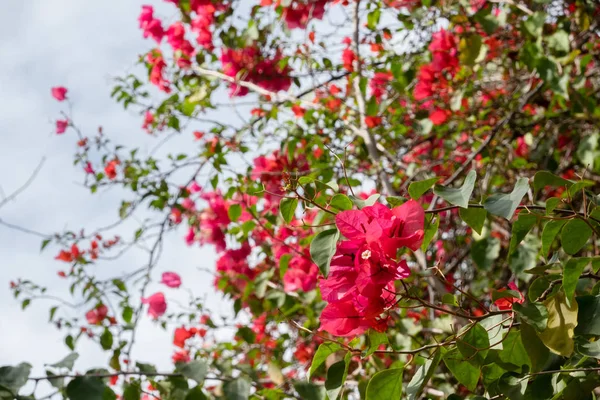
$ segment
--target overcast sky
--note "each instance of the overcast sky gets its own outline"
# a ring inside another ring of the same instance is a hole
[[[50,87],[65,85],[74,104],[74,120],[89,135],[101,124],[107,135],[121,143],[140,146],[147,151],[157,142],[140,129],[142,118],[134,112],[124,110],[109,97],[113,77],[131,71],[138,56],[153,45],[143,39],[136,23],[142,2],[117,0],[90,1],[72,0],[3,0],[0,16],[0,188],[8,195],[28,178],[38,162],[45,157],[46,161],[34,182],[14,201],[0,209],[0,220],[49,234],[68,228],[77,230],[84,226],[90,230],[118,219],[119,194],[111,192],[92,196],[80,184],[83,175],[71,164],[75,143],[72,131],[60,136],[55,135],[53,122],[59,115],[61,105],[50,97]],[[54,304],[39,301],[23,312],[9,290],[9,281],[20,277],[44,284],[56,293],[67,292],[64,280],[57,277],[57,271],[66,266],[53,259],[59,249],[55,248],[40,254],[40,239],[0,225],[0,366],[27,361],[34,365],[34,375],[43,374],[42,364],[57,361],[70,352],[62,342],[64,334],[48,324],[48,309]],[[156,270],[156,277],[164,270],[180,271],[185,285],[199,295],[212,292],[212,279],[197,271],[197,267],[214,268],[215,254],[209,249],[187,248],[182,239],[184,231],[169,238],[164,254]],[[145,317],[133,356],[139,360],[169,367],[172,352],[171,332],[164,332]],[[82,343],[77,370],[106,365],[109,355],[98,351],[98,346]],[[133,254],[104,266],[116,275],[144,262]],[[174,16],[174,9],[159,1],[147,1],[159,8],[159,16]],[[164,290],[168,299],[182,295],[155,283],[149,292]],[[225,312],[228,307],[213,292],[211,306]],[[174,140],[170,147],[185,146],[189,141]]]

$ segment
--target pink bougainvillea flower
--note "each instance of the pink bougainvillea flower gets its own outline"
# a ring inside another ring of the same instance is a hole
[[[190,362],[191,359],[188,350],[179,350],[173,354],[172,359],[173,363],[177,364],[180,363],[186,363]]]
[[[57,120],[56,123],[56,133],[59,134],[63,134],[66,130],[69,125],[69,121],[67,120]]]
[[[161,283],[162,283],[171,288],[179,288],[181,284],[181,280],[180,276],[176,273],[172,272],[165,272],[162,274],[162,278]]]
[[[329,303],[321,315],[321,329],[338,336],[355,336],[365,332],[369,328],[380,330],[387,328],[387,317],[385,313],[395,302],[395,281],[408,277],[410,273],[406,260],[398,259],[398,250],[405,248],[415,251],[421,246],[424,234],[424,210],[416,201],[410,200],[402,205],[391,209],[379,203],[356,210],[344,211],[336,215],[336,226],[346,239],[338,243],[336,252],[331,262],[329,275],[319,283],[323,299]]]
[[[55,87],[51,88],[51,93],[54,98],[58,101],[62,101],[66,100],[66,95],[68,90],[64,87]]]
[[[500,298],[493,303],[498,307],[499,310],[508,310],[512,309],[514,304],[517,303],[522,304],[525,300],[522,292],[518,288],[514,282],[510,282],[508,285],[509,289],[510,290],[518,292],[520,298]],[[497,291],[502,292],[507,290],[506,288],[502,288]]]
[[[158,43],[160,43],[165,34],[161,21],[158,19],[154,18],[153,14],[154,10],[152,6],[144,5],[142,7],[142,11],[138,19],[140,28],[144,31],[143,36],[145,38],[150,37]]]
[[[107,307],[105,305],[101,304],[86,313],[86,318],[87,322],[91,325],[98,325],[107,317],[108,311]]]
[[[438,109],[434,110],[429,116],[429,118],[434,125],[440,125],[446,122],[449,116],[450,116],[450,112],[446,110],[444,110],[438,108]]]
[[[85,165],[84,170],[87,174],[95,174],[95,172],[92,166],[91,162],[87,161]]]
[[[161,316],[166,312],[167,306],[163,292],[159,292],[154,294],[147,298],[143,298],[142,301],[143,304],[149,304],[148,314],[152,316],[155,320]]]

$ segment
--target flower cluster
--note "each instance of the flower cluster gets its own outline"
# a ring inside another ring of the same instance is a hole
[[[416,202],[411,200],[392,210],[381,204],[365,207],[361,210],[344,211],[336,215],[336,224],[342,235],[347,239],[338,243],[336,252],[331,262],[329,275],[319,283],[323,299],[328,302],[321,316],[321,329],[337,336],[355,336],[363,333],[369,329],[385,330],[387,326],[387,318],[383,316],[384,312],[393,306],[396,298],[395,281],[409,276],[410,272],[406,261],[398,258],[398,250],[405,248],[416,250],[421,246],[424,234],[424,209]]]
[[[283,8],[282,16],[286,24],[289,29],[305,29],[310,19],[322,19],[325,12],[325,5],[331,1],[329,0],[293,0],[290,2],[285,2],[289,4]],[[273,5],[279,8],[282,4],[281,0],[261,0],[261,6],[268,6]]]
[[[230,77],[248,82],[253,83],[262,88],[274,92],[288,90],[291,85],[292,81],[289,75],[291,70],[287,65],[282,68],[281,63],[283,57],[279,51],[271,57],[263,55],[258,47],[254,46],[250,46],[240,49],[236,49],[224,48],[220,59],[223,67],[223,73]],[[230,86],[230,96],[244,96],[249,93],[249,88],[233,83]]]

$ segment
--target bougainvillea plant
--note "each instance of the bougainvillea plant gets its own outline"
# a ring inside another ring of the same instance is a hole
[[[0,368],[0,399],[66,398],[71,400],[210,399],[589,399],[600,384],[600,255],[598,251],[600,236],[600,5],[590,0],[168,0],[172,12],[161,16],[151,5],[140,5],[139,29],[149,45],[139,60],[141,73],[120,78],[111,95],[126,108],[140,112],[140,135],[153,135],[160,144],[172,134],[187,138],[189,152],[161,158],[119,145],[111,132],[84,133],[67,109],[56,119],[56,140],[73,143],[76,167],[93,195],[99,188],[118,187],[126,193],[118,213],[123,221],[145,221],[127,237],[106,231],[57,232],[44,240],[41,248],[51,252],[59,275],[70,283],[70,295],[84,300],[75,319],[62,303],[50,304],[50,321],[65,333],[65,359],[47,367],[47,376],[31,376],[29,363]],[[210,270],[215,288],[234,304],[229,317],[221,319],[205,308],[197,293],[182,313],[169,299],[170,291],[195,285],[178,276],[189,264],[164,268],[159,255],[166,235],[181,237],[192,249],[208,245],[219,257]],[[160,371],[132,352],[145,318],[173,332],[173,368]],[[149,255],[141,268],[107,279],[94,276],[89,265],[117,257],[142,242]],[[99,344],[110,362],[91,371],[73,370],[79,344],[87,340]],[[53,289],[16,277],[10,286],[24,308]],[[54,100],[77,106],[65,87],[51,89]],[[48,395],[25,384],[47,380],[56,390]],[[149,292],[150,282],[161,282],[165,291]],[[225,340],[221,330],[234,328],[233,340]]]

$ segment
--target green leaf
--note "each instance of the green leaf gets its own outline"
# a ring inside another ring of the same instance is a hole
[[[374,194],[369,197],[369,198],[365,200],[358,198],[354,196],[349,196],[350,200],[360,209],[361,209],[367,206],[372,206],[377,200],[380,196],[380,194]]]
[[[330,206],[340,211],[343,211],[352,209],[353,205],[352,201],[346,195],[342,194],[337,194],[332,197],[332,198],[330,202]]]
[[[223,386],[223,390],[226,400],[248,400],[250,396],[251,385],[246,379],[242,378],[238,378],[228,382]]]
[[[510,194],[494,194],[487,198],[484,203],[484,208],[489,212],[494,215],[500,216],[510,220],[513,216],[522,199],[529,189],[528,178],[519,178],[513,190]]]
[[[294,388],[299,394],[301,399],[308,400],[325,400],[325,390],[323,386],[318,386],[308,382],[300,381],[294,383]]]
[[[576,348],[579,353],[586,356],[595,358],[600,360],[600,341],[596,340],[597,341],[591,342],[576,343]]]
[[[403,369],[399,368],[392,368],[390,369],[384,370],[377,373],[371,378],[367,386],[366,395],[366,400],[381,400],[400,399],[402,395],[402,383]]]
[[[346,379],[349,365],[351,357],[351,353],[347,353],[344,359],[335,363],[328,368],[325,383],[325,387],[329,400],[336,400],[338,397],[342,389]]]
[[[577,325],[578,311],[578,306],[577,302],[573,302],[570,306],[567,303],[564,292],[562,291],[542,302],[548,311],[548,319],[547,328],[538,335],[543,343],[552,351],[557,354],[568,357],[573,353],[574,345],[573,337],[574,335],[574,330]]]
[[[193,388],[186,394],[185,400],[208,400],[208,398],[202,390],[201,386],[197,386]]]
[[[498,386],[499,390],[510,400],[520,400],[524,399],[525,392],[527,387],[528,381],[520,376],[514,373],[509,372],[503,375],[499,381]]]
[[[457,348],[456,348],[446,353],[443,358],[445,364],[452,374],[458,381],[458,382],[467,387],[470,391],[474,391],[480,378],[480,369],[474,366],[470,362],[466,361]]]
[[[395,207],[399,206],[405,203],[408,199],[404,197],[396,196],[387,196],[385,200],[392,208]]]
[[[485,270],[489,269],[493,264],[495,260],[499,257],[501,247],[500,240],[496,238],[490,237],[474,242],[471,248],[471,255],[473,260],[478,267]]]
[[[575,298],[577,299],[576,304],[579,310],[577,322],[577,326],[574,332],[578,335],[591,335],[600,336],[600,296],[592,296],[588,295]]]
[[[456,295],[455,295],[451,293],[445,293],[442,297],[442,303],[458,307],[459,305]]]
[[[459,208],[459,214],[460,218],[470,227],[476,232],[481,235],[487,216],[487,210],[480,208]]]
[[[439,178],[435,177],[436,178],[431,178],[426,180],[414,182],[411,183],[408,188],[408,193],[412,199],[417,200],[432,187],[438,182]]]
[[[298,204],[298,198],[282,198],[280,202],[280,211],[283,218],[285,222],[289,224],[293,220]]]
[[[543,29],[547,15],[542,12],[536,12],[528,18],[523,24],[526,32],[532,36],[536,38],[542,35]]]
[[[30,374],[32,366],[27,363],[22,363],[14,367],[10,366],[6,366],[0,367],[0,385],[5,387],[12,391],[13,393],[17,394],[21,388],[26,384]]]
[[[232,222],[236,222],[240,218],[242,213],[242,209],[241,205],[237,204],[231,204],[227,210],[229,218]]]
[[[570,52],[570,44],[569,37],[568,33],[563,30],[558,30],[553,34],[547,37],[548,47],[557,53],[561,53],[564,54]]]
[[[136,381],[131,383],[126,383],[125,386],[123,393],[123,400],[138,400],[140,399],[142,395],[142,391],[139,382]]]
[[[551,215],[561,202],[561,199],[556,197],[552,197],[546,201],[546,213],[547,215]]]
[[[505,337],[503,341],[503,349],[498,354],[499,359],[505,364],[509,364],[520,370],[525,366],[530,366],[531,364],[519,332],[515,330],[511,330]]]
[[[81,377],[77,377],[70,381],[66,388],[66,394],[68,399],[73,400],[104,400],[115,399],[116,397],[114,393],[109,387],[105,385],[101,378],[93,377],[87,377],[83,376]]]
[[[194,381],[199,384],[203,383],[208,372],[208,365],[206,361],[202,360],[194,360],[192,361],[178,366],[177,370],[185,377]]]
[[[449,203],[467,209],[469,200],[474,188],[476,177],[476,172],[472,169],[465,179],[463,185],[459,188],[449,188],[439,185],[435,185],[434,190],[434,194],[444,199]]]
[[[585,246],[593,232],[591,227],[585,222],[578,217],[567,222],[564,226],[561,232],[561,243],[565,252],[570,255],[574,255]]]
[[[136,362],[136,366],[139,370],[140,372],[145,373],[156,373],[157,371],[156,367],[154,365],[146,363]]]
[[[308,374],[308,379],[310,379],[313,374],[319,367],[319,366],[323,364],[330,355],[342,349],[342,348],[339,344],[332,342],[325,342],[320,344],[313,358]]]
[[[567,261],[564,267],[562,285],[566,296],[567,304],[569,304],[572,302],[579,279],[585,268],[593,259],[586,257],[580,258],[572,258]]]
[[[431,215],[428,219],[425,230],[422,245],[421,250],[425,252],[438,231],[440,222],[439,216]],[[434,218],[435,220],[433,223],[431,222]]]
[[[459,46],[460,56],[459,56],[461,64],[470,66],[474,65],[479,56],[482,49],[482,39],[480,35],[474,34],[466,35],[460,39]]]
[[[542,241],[542,254],[545,258],[548,255],[552,245],[556,237],[567,221],[565,220],[551,220],[547,222],[543,229],[541,237]]]
[[[330,229],[321,232],[314,237],[310,245],[310,250],[311,258],[319,268],[322,274],[326,277],[329,271],[330,263],[335,253],[338,239],[340,235],[338,229]]]
[[[442,358],[442,351],[436,351],[433,356],[433,357],[426,360],[424,365],[421,366],[413,376],[411,380],[406,388],[406,392],[409,400],[416,400],[423,389],[433,375],[438,365]]]
[[[468,331],[458,339],[456,344],[458,349],[465,359],[472,363],[473,365],[480,366],[486,358],[490,345],[488,333],[486,329],[478,323],[471,327],[467,327]]]
[[[555,188],[564,187],[568,188],[574,183],[559,176],[553,174],[548,171],[539,171],[534,175],[533,182],[534,194],[537,195],[538,191],[548,186]]]
[[[365,358],[371,355],[379,349],[380,345],[389,343],[388,337],[386,333],[382,332],[378,332],[374,330],[369,330],[368,335],[368,346],[367,350],[363,356]]]
[[[532,365],[532,372],[537,372],[541,371],[545,368],[550,356],[550,351],[543,343],[538,336],[538,335],[533,327],[526,323],[522,323],[520,332],[522,343],[526,343],[525,349]]]
[[[101,336],[100,337],[100,343],[103,349],[105,350],[109,350],[112,348],[113,342],[113,336],[109,329],[105,327],[105,329]]]
[[[79,357],[78,353],[73,352],[68,355],[60,361],[56,363],[48,365],[51,367],[60,368],[65,368],[69,370],[69,371],[72,370],[75,362],[78,358]]]
[[[517,219],[513,224],[511,234],[511,239],[509,249],[509,255],[513,252],[525,237],[537,222],[538,220],[538,216],[524,212],[520,212]]]
[[[548,312],[544,305],[537,303],[528,303],[524,305],[517,303],[513,303],[513,309],[521,319],[523,321],[535,328],[539,332],[540,332],[546,329],[548,320]]]

